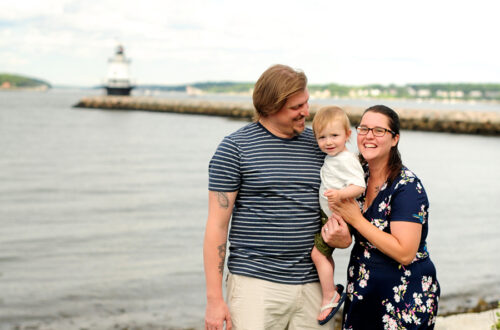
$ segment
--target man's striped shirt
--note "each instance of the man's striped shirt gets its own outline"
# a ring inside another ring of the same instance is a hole
[[[287,284],[300,284],[318,281],[316,270],[310,256],[315,234],[320,229],[320,212],[318,197],[318,192],[320,185],[320,170],[325,156],[317,146],[312,130],[308,128],[301,134],[291,139],[278,138],[272,134],[259,123],[252,123],[225,137],[217,149],[209,164],[209,190],[225,192],[239,191],[234,205],[229,236],[229,248],[228,267],[231,273]]]

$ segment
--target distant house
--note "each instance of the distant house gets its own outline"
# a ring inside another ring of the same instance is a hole
[[[485,94],[486,97],[489,98],[499,98],[500,96],[500,91],[486,91]]]
[[[449,96],[449,95],[448,91],[441,90],[437,90],[436,92],[436,96],[442,98],[448,98]]]
[[[361,97],[365,97],[369,96],[369,91],[365,89],[361,89],[357,90],[357,96]]]
[[[408,87],[407,89],[407,93],[411,96],[415,96],[417,93],[417,91],[413,88],[412,87]]]
[[[481,98],[483,95],[481,91],[477,90],[473,90],[469,92],[469,97],[474,98]]]
[[[455,90],[457,91],[451,91],[450,93],[450,97],[453,98],[463,98],[464,96],[464,92],[460,90]]]
[[[10,82],[9,81],[5,81],[1,84],[0,88],[4,89],[8,89],[12,87]]]
[[[431,91],[428,89],[419,89],[417,93],[418,96],[421,97],[430,97],[431,95]]]
[[[313,92],[311,96],[314,98],[322,99],[323,98],[329,98],[331,97],[331,93],[330,90],[326,89],[324,90],[318,90]]]
[[[199,95],[203,94],[203,92],[202,90],[195,87],[193,87],[188,85],[187,87],[186,85],[186,93],[189,95]]]

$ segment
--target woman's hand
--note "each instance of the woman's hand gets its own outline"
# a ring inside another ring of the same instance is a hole
[[[341,217],[348,223],[354,226],[354,222],[358,219],[363,217],[361,213],[359,205],[355,199],[349,198],[350,199],[343,200],[342,203],[336,203],[332,204],[332,211],[337,214]]]
[[[387,233],[375,226],[362,216],[358,203],[351,198],[333,206],[333,212],[341,216],[345,221],[351,225],[374,246],[385,254],[403,265],[408,265],[414,259],[418,249],[421,236],[422,226],[420,223],[416,223],[404,221],[395,221],[390,224],[391,233]],[[323,239],[330,245],[328,242],[323,234]]]

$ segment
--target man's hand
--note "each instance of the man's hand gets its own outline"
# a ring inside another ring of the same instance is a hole
[[[345,248],[349,247],[352,242],[352,238],[347,223],[339,216],[335,214],[332,214],[327,223],[322,227],[321,234],[324,241],[330,246],[336,248]]]
[[[205,318],[205,330],[224,330],[224,320],[226,323],[226,330],[232,330],[232,323],[231,318],[228,307],[223,299],[210,300],[210,298],[207,303]]]

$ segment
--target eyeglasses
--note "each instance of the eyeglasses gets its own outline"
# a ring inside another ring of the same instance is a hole
[[[373,135],[377,137],[382,137],[387,133],[385,132],[389,132],[394,136],[397,134],[393,131],[385,128],[379,127],[377,127],[369,128],[365,126],[359,126],[356,128],[359,135],[367,135],[369,131],[372,131]]]

